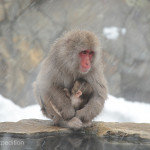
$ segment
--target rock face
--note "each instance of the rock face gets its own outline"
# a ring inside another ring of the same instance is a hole
[[[99,137],[112,137],[116,138],[117,137],[123,139],[121,140],[125,140],[129,137],[133,138],[133,141],[139,139],[139,142],[145,142],[150,141],[150,124],[142,123],[112,123],[98,122],[94,122],[92,127],[83,129],[76,132],[78,133],[93,134]],[[52,122],[49,120],[28,119],[27,119],[22,120],[17,122],[4,122],[0,123],[0,134],[19,134],[20,137],[27,136],[38,136],[56,134],[60,133],[67,134],[73,133],[74,131],[67,128],[63,128],[56,126],[54,126]]]
[[[66,128],[62,128],[53,126],[51,121],[47,120],[37,120],[31,119],[29,120],[22,120],[16,123],[12,122],[6,122],[0,123],[0,141],[12,141],[17,143],[14,147],[14,149],[20,147],[20,149],[26,148],[27,150],[30,146],[30,149],[39,149],[42,147],[51,149],[60,148],[68,150],[71,148],[83,149],[83,148],[87,147],[87,150],[97,150],[101,148],[103,150],[105,145],[105,150],[110,150],[110,148],[113,150],[119,150],[123,148],[126,149],[132,149],[136,147],[146,150],[150,149],[150,124],[123,123],[112,123],[98,122],[94,122],[93,127],[87,128],[81,130],[75,131]],[[6,146],[4,142],[0,145]]]
[[[88,29],[96,33],[100,37],[104,51],[105,72],[108,82],[110,93],[116,96],[121,96],[131,100],[135,100],[149,102],[150,92],[150,71],[149,67],[150,63],[150,11],[150,0],[126,0],[122,1],[118,0],[113,0],[109,1],[105,0],[100,1],[98,0],[85,0],[81,1],[77,0],[66,1],[68,0],[55,1],[49,0],[44,1],[40,0],[2,0],[0,3],[0,93],[4,96],[11,99],[16,103],[22,106],[25,106],[29,104],[35,103],[32,91],[32,83],[35,79],[38,69],[39,63],[48,52],[53,41],[65,31],[74,28]]]

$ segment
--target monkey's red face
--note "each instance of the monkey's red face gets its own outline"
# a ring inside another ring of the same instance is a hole
[[[91,63],[94,53],[92,50],[83,50],[85,51],[81,51],[79,54],[80,60],[80,68],[79,68],[81,73],[87,73],[91,68]]]

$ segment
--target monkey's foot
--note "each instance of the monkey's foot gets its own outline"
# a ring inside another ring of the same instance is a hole
[[[91,121],[83,123],[83,128],[89,127],[93,126],[93,123]]]
[[[76,117],[73,117],[72,119],[68,121],[68,127],[74,129],[78,129],[82,128],[83,124],[82,124],[81,120]]]

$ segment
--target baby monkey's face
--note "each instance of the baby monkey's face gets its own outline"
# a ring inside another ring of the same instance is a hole
[[[89,97],[93,92],[93,90],[89,83],[83,79],[79,79],[75,81],[73,86],[71,90],[71,94],[76,96],[77,97],[84,96]]]
[[[72,95],[74,95],[78,98],[85,93],[86,85],[87,87],[86,82],[82,81],[83,82],[77,81],[75,81],[74,85],[71,91]]]

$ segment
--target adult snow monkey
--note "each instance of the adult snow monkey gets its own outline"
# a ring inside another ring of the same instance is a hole
[[[107,98],[107,87],[105,78],[103,72],[103,67],[101,55],[101,50],[100,43],[96,35],[91,32],[83,30],[74,30],[64,34],[60,38],[56,40],[52,46],[48,55],[43,62],[40,71],[36,80],[34,84],[34,88],[35,94],[40,105],[42,111],[44,115],[53,120],[54,124],[64,127],[79,129],[86,126],[90,124],[95,117],[102,111],[105,101]],[[81,109],[76,111],[71,102],[70,98],[66,94],[64,88],[70,89],[72,85],[79,77],[85,80],[89,83],[93,90],[92,96],[90,98],[87,104]]]

